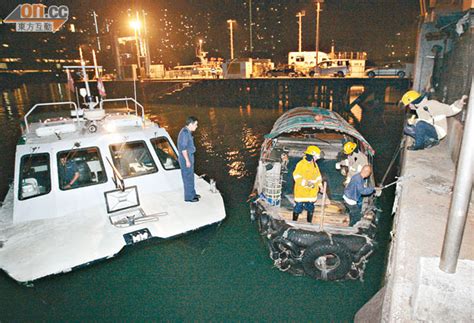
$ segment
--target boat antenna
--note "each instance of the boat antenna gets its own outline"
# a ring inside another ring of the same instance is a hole
[[[90,91],[88,75],[86,71],[85,63],[81,47],[79,47],[80,58],[82,71],[83,73],[83,78],[86,88],[87,98],[86,102],[89,107],[89,109],[93,109],[93,108],[95,105],[95,103],[91,102],[92,98],[91,97],[91,93]]]
[[[75,92],[77,104],[78,108],[81,108],[82,110],[79,99],[78,90],[77,85],[75,88]]]
[[[134,96],[135,112],[137,115],[137,109],[138,111],[137,104],[137,96],[136,83],[136,79],[135,74],[137,73],[132,73],[133,75],[134,92]]]

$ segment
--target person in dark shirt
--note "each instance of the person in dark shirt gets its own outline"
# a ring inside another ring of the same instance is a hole
[[[351,179],[349,183],[345,188],[343,197],[345,206],[348,208],[350,215],[350,226],[352,226],[359,221],[362,217],[361,211],[362,205],[362,197],[371,195],[376,193],[376,196],[379,196],[381,192],[381,188],[376,188],[372,186],[366,185],[366,179],[369,178],[372,173],[372,167],[369,165],[365,165],[360,172],[355,174]]]
[[[76,164],[73,160],[68,160],[66,156],[60,158],[59,175],[62,189],[67,189],[74,188],[77,186],[80,175],[78,168]]]
[[[184,188],[184,200],[187,202],[198,202],[200,197],[195,191],[194,178],[194,154],[196,151],[192,134],[198,127],[198,121],[196,117],[191,116],[187,118],[185,126],[181,130],[178,137],[178,148],[179,156],[178,160],[180,165],[181,172]]]

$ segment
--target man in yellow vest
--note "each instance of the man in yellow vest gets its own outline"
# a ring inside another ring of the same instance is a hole
[[[318,193],[322,185],[322,177],[318,166],[316,162],[321,156],[321,150],[316,146],[308,146],[305,152],[305,155],[301,161],[299,161],[293,173],[293,177],[295,182],[294,191],[294,197],[296,204],[293,211],[293,221],[297,221],[300,213],[305,209],[307,210],[307,220],[310,224],[312,221],[314,209],[314,203],[316,202]]]

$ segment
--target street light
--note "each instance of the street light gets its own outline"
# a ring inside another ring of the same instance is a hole
[[[315,0],[316,8],[316,66],[318,65],[319,53],[319,19],[321,8],[321,3],[324,3],[324,0]]]
[[[135,31],[141,28],[141,22],[138,20],[131,20],[130,23],[130,27],[134,29]]]
[[[299,13],[295,16],[298,17],[298,23],[299,27],[298,36],[298,51],[301,52],[302,50],[302,17],[306,16],[305,15],[305,11],[300,11],[302,12],[297,12]]]
[[[236,20],[228,19],[227,22],[229,24],[230,34],[230,48],[231,60],[235,59],[234,58],[234,54],[233,37],[233,24],[236,23]]]
[[[136,12],[137,16],[136,19],[130,21],[130,25],[134,30],[135,40],[136,44],[137,60],[139,72],[141,70],[140,53],[140,48],[138,36],[138,31],[140,30],[141,24],[141,23],[138,16],[138,11]]]
[[[200,56],[202,52],[202,48],[203,40],[202,39],[199,39],[199,54]]]

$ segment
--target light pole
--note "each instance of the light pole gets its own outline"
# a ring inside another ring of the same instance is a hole
[[[319,19],[321,8],[321,3],[325,2],[323,1],[325,0],[315,0],[316,8],[316,66],[318,65],[319,53]]]
[[[101,45],[99,36],[99,32],[97,20],[97,16],[98,16],[94,10],[92,14],[94,21],[95,29],[97,37],[97,44],[98,48],[97,48],[100,53],[101,50]]]
[[[144,31],[144,35],[143,39],[144,45],[143,47],[144,49],[146,76],[150,78],[150,74],[151,58],[149,45],[148,38],[148,33],[146,16],[149,14],[144,10],[142,10],[143,19]]]
[[[297,12],[299,13],[295,16],[298,17],[298,23],[299,27],[298,36],[298,51],[301,52],[302,50],[302,17],[305,16],[305,11],[300,11],[302,12]]]
[[[231,60],[235,59],[234,58],[234,54],[233,37],[233,24],[237,21],[230,19],[226,21],[229,25],[230,33],[230,50]]]
[[[202,51],[202,47],[203,41],[202,39],[199,39],[199,53],[197,54],[201,55]]]
[[[252,31],[253,26],[252,15],[252,0],[249,0],[249,26],[250,40],[249,44],[250,49],[250,53],[254,52],[253,51],[253,39],[252,35],[253,29]]]
[[[139,70],[141,69],[140,54],[140,48],[138,36],[138,31],[140,28],[141,24],[137,14],[137,19],[135,20],[130,21],[130,25],[134,30],[135,39],[137,56],[137,62]]]

